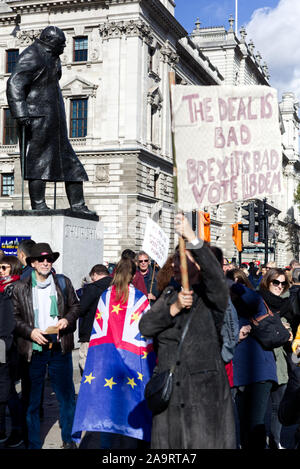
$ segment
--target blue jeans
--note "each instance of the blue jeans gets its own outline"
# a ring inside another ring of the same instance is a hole
[[[270,427],[268,431],[270,439],[270,445],[271,449],[278,448],[281,441],[280,436],[281,438],[281,433],[282,425],[279,419],[278,415],[281,401],[282,401],[285,391],[287,387],[287,384],[282,384],[274,386],[271,392],[270,397],[269,407],[270,411]]]
[[[42,445],[40,434],[40,424],[39,409],[47,366],[48,366],[48,372],[53,389],[59,402],[60,416],[61,434],[63,442],[72,442],[71,434],[75,408],[75,392],[73,380],[73,370],[72,353],[62,354],[61,350],[49,350],[40,352],[34,352],[29,367],[29,376],[30,384],[29,403],[26,414],[26,418],[28,433],[28,449],[41,449]]]

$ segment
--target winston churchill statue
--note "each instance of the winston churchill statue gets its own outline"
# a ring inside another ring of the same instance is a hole
[[[45,200],[46,181],[64,181],[67,197],[72,211],[88,214],[93,214],[85,204],[83,192],[83,181],[87,181],[88,177],[84,168],[74,151],[69,141],[68,137],[65,110],[59,82],[62,74],[60,56],[63,52],[66,45],[66,40],[64,32],[55,26],[47,26],[34,42],[21,53],[7,84],[7,98],[11,114],[17,121],[19,133],[21,139],[21,128],[25,126],[25,137],[26,147],[23,172],[24,178],[28,183],[32,210],[48,210]]]

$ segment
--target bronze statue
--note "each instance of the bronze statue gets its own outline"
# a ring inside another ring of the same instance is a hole
[[[16,118],[19,130],[19,138],[21,142],[21,129],[25,127],[25,136],[26,148],[22,170],[25,179],[28,183],[31,205],[33,210],[48,210],[45,200],[46,181],[64,181],[67,197],[72,211],[87,214],[94,214],[85,204],[83,192],[83,182],[88,180],[87,173],[74,151],[68,139],[65,109],[59,82],[62,74],[60,56],[63,52],[66,45],[66,40],[64,32],[55,26],[48,26],[42,31],[40,38],[36,40],[20,54],[18,61],[7,83],[7,98],[12,117]]]

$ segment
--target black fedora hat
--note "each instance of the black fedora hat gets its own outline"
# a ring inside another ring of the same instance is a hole
[[[47,243],[36,243],[32,248],[30,255],[26,259],[27,266],[28,265],[32,264],[30,263],[32,262],[38,258],[43,257],[48,257],[53,259],[52,262],[56,261],[60,255],[60,253],[58,252],[53,252],[49,244]]]

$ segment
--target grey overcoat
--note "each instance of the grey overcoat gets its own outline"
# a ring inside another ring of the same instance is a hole
[[[68,138],[64,103],[59,84],[61,76],[61,63],[59,58],[53,57],[47,46],[36,39],[33,44],[26,48],[20,55],[14,70],[7,83],[7,98],[11,113],[14,118],[30,116],[32,118],[30,128],[26,128],[26,138],[27,146],[25,164],[25,179],[39,179],[49,181],[84,181],[88,180],[87,174],[75,153]]]

